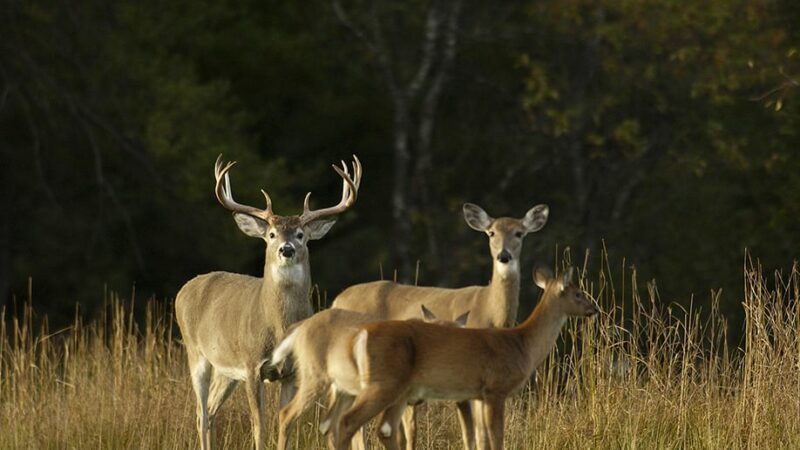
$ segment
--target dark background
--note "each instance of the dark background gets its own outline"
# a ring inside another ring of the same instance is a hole
[[[27,298],[28,278],[32,277],[34,306],[57,322],[70,319],[78,302],[87,313],[97,310],[107,289],[170,302],[181,285],[196,274],[218,269],[259,275],[263,265],[263,243],[243,235],[213,196],[213,162],[218,154],[240,162],[231,174],[237,201],[262,207],[261,187],[271,194],[278,214],[299,213],[305,192],[312,190],[313,207],[338,202],[341,182],[329,165],[357,153],[365,168],[359,200],[324,239],[311,244],[313,279],[331,298],[344,287],[399,270],[399,278],[409,280],[419,259],[422,284],[453,286],[486,283],[491,273],[485,237],[467,228],[460,213],[463,201],[477,202],[494,216],[518,216],[537,203],[549,203],[551,220],[543,230],[527,238],[523,258],[523,306],[532,303],[531,270],[535,262],[551,264],[566,246],[579,261],[587,248],[597,253],[605,241],[614,264],[636,265],[640,280],[658,279],[662,301],[707,303],[709,290],[723,288],[722,312],[738,318],[745,248],[769,269],[788,268],[798,254],[800,206],[800,109],[798,105],[800,5],[797,1],[587,0],[391,2],[331,1],[28,1],[0,0],[0,304]]]

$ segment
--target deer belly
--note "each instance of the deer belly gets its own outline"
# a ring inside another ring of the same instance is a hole
[[[478,394],[469,389],[453,386],[415,386],[411,391],[411,397],[414,401],[431,400],[461,401],[478,398]],[[410,401],[409,403],[414,403]]]
[[[230,379],[242,381],[246,380],[248,371],[244,368],[230,367],[218,366],[214,365],[213,367],[215,372],[220,374]]]

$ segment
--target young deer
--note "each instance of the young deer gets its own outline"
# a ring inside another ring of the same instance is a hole
[[[463,401],[477,399],[483,402],[482,412],[491,450],[502,450],[504,404],[507,397],[522,386],[552,349],[568,316],[591,316],[598,312],[595,305],[578,286],[571,282],[572,269],[561,279],[554,279],[550,270],[540,269],[535,272],[535,283],[545,291],[533,313],[519,326],[509,329],[454,329],[413,321],[387,321],[363,325],[344,352],[333,354],[337,364],[347,367],[356,366],[358,384],[342,386],[339,378],[332,379],[336,386],[357,392],[352,406],[333,427],[335,449],[344,449],[355,430],[381,411],[380,429],[389,433],[397,427],[400,415],[407,404],[426,399],[437,399]],[[393,440],[385,439],[386,448],[394,448]],[[353,375],[348,373],[344,381],[353,380]]]
[[[222,205],[233,212],[236,223],[246,235],[264,240],[267,245],[263,278],[225,272],[214,272],[196,277],[185,284],[178,293],[175,301],[176,317],[187,352],[193,386],[197,399],[197,427],[202,449],[211,449],[210,429],[216,415],[239,381],[245,381],[256,450],[264,446],[265,421],[263,399],[262,366],[269,358],[276,343],[280,341],[289,325],[312,314],[309,296],[311,284],[307,245],[309,241],[322,238],[336,221],[322,219],[344,212],[355,203],[362,173],[360,162],[354,155],[352,179],[346,165],[332,167],[343,179],[342,197],[339,205],[315,211],[309,209],[310,192],[306,195],[303,214],[296,216],[280,216],[273,213],[271,199],[265,191],[266,206],[264,210],[236,203],[233,198],[228,173],[235,161],[223,166],[220,155],[215,165],[216,197]],[[290,383],[281,385],[281,404],[286,403],[293,393]]]
[[[383,320],[402,320],[416,317],[421,304],[425,304],[438,317],[445,320],[454,320],[462,311],[470,311],[467,328],[497,328],[513,326],[516,319],[519,302],[520,276],[519,259],[524,238],[528,234],[540,230],[547,222],[549,211],[547,205],[541,204],[533,207],[520,219],[505,217],[494,219],[476,204],[467,203],[462,206],[465,220],[472,229],[487,233],[493,266],[491,281],[488,286],[473,286],[456,289],[404,285],[388,281],[379,281],[355,285],[344,290],[334,301],[332,307],[367,313]],[[458,408],[464,445],[467,450],[474,450],[476,437],[482,443],[485,438],[480,414],[472,414],[472,409],[481,410],[478,401],[471,407],[467,402],[460,402]],[[413,450],[415,437],[414,422],[414,411],[411,407],[405,418],[408,450]]]
[[[338,423],[340,414],[351,405],[355,391],[346,387],[358,383],[357,378],[347,379],[347,375],[357,376],[352,366],[337,364],[346,353],[354,336],[362,326],[377,321],[376,317],[352,311],[337,309],[328,309],[294,325],[276,348],[271,359],[271,364],[276,366],[286,361],[291,353],[295,372],[295,381],[298,391],[294,398],[281,409],[279,415],[279,427],[278,450],[286,450],[288,446],[288,437],[290,429],[297,417],[316,399],[323,393],[327,391],[331,393],[328,415],[321,423],[320,430],[326,434],[331,423]],[[441,325],[464,327],[470,312],[464,313],[453,322],[438,319],[422,304],[421,311],[425,322]],[[360,447],[365,445],[362,437],[353,441]],[[338,379],[341,385],[331,383],[332,379]],[[416,318],[411,321],[420,321]]]

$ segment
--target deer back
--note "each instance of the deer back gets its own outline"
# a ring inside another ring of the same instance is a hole
[[[332,307],[370,314],[382,320],[406,320],[420,317],[420,309],[423,304],[439,319],[453,321],[465,312],[471,311],[466,325],[473,328],[481,325],[484,316],[482,312],[488,304],[488,286],[473,286],[456,289],[405,285],[389,281],[377,281],[352,286],[344,290],[335,300]]]

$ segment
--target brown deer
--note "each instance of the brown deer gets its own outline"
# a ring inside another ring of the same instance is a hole
[[[175,304],[176,316],[186,349],[193,387],[197,397],[197,427],[202,449],[211,449],[211,426],[218,411],[240,381],[244,381],[250,411],[255,447],[260,450],[265,444],[264,388],[261,372],[276,343],[282,339],[288,326],[311,315],[310,292],[311,281],[307,243],[322,238],[336,221],[324,218],[344,212],[355,203],[362,173],[360,161],[354,156],[352,178],[344,161],[341,168],[332,166],[343,180],[341,201],[335,206],[318,210],[309,210],[310,191],[305,197],[303,214],[296,216],[280,216],[273,213],[271,200],[265,190],[266,210],[236,203],[233,198],[228,172],[236,162],[230,162],[223,166],[220,155],[215,164],[216,197],[223,206],[231,211],[238,226],[248,236],[263,239],[266,245],[265,263],[263,278],[225,272],[214,272],[198,276],[186,283],[177,294]],[[283,383],[281,387],[281,405],[289,401],[294,392],[290,383]]]
[[[366,313],[384,320],[402,320],[417,317],[420,305],[424,304],[438,317],[444,320],[453,320],[464,311],[470,311],[467,328],[496,328],[512,326],[516,320],[519,302],[520,274],[519,260],[525,235],[540,230],[547,222],[549,211],[548,206],[543,204],[534,206],[520,219],[507,217],[491,218],[479,205],[464,203],[463,214],[466,222],[473,229],[487,234],[493,266],[491,281],[488,286],[473,286],[456,289],[414,286],[385,281],[372,282],[351,286],[337,296],[331,307]],[[476,436],[479,442],[485,442],[480,413],[473,414],[471,410],[481,410],[478,402],[473,405],[464,402],[457,404],[464,445],[467,450],[474,450]],[[415,438],[414,409],[410,408],[403,420],[406,432],[406,449],[413,450]]]
[[[355,431],[373,416],[381,413],[379,435],[387,449],[396,449],[396,443],[391,437],[407,404],[428,399],[464,401],[474,399],[481,400],[484,421],[491,450],[502,450],[504,405],[507,397],[526,383],[536,368],[552,350],[566,320],[569,316],[590,316],[599,312],[594,302],[572,281],[572,268],[560,279],[555,279],[548,269],[538,269],[534,276],[537,285],[544,290],[541,300],[530,316],[519,326],[508,329],[456,329],[415,321],[386,321],[363,325],[346,348],[332,349],[334,361],[329,362],[329,372],[336,374],[332,381],[340,389],[356,394],[352,407],[331,427],[336,450],[344,449]]]
[[[271,359],[271,365],[277,366],[285,362],[291,354],[297,393],[279,412],[279,427],[278,450],[286,450],[288,446],[288,437],[290,429],[297,417],[323,393],[328,391],[331,395],[327,417],[320,423],[320,431],[326,433],[332,423],[337,423],[340,415],[353,401],[352,391],[341,390],[330,382],[338,375],[329,371],[339,366],[328,364],[342,356],[339,352],[346,351],[355,334],[362,326],[377,320],[374,316],[341,309],[328,309],[292,326],[285,337],[276,348]],[[462,314],[453,322],[440,320],[422,304],[421,311],[424,322],[442,325],[463,327],[467,321],[469,312]],[[361,448],[365,447],[365,435],[353,438],[354,447]]]

